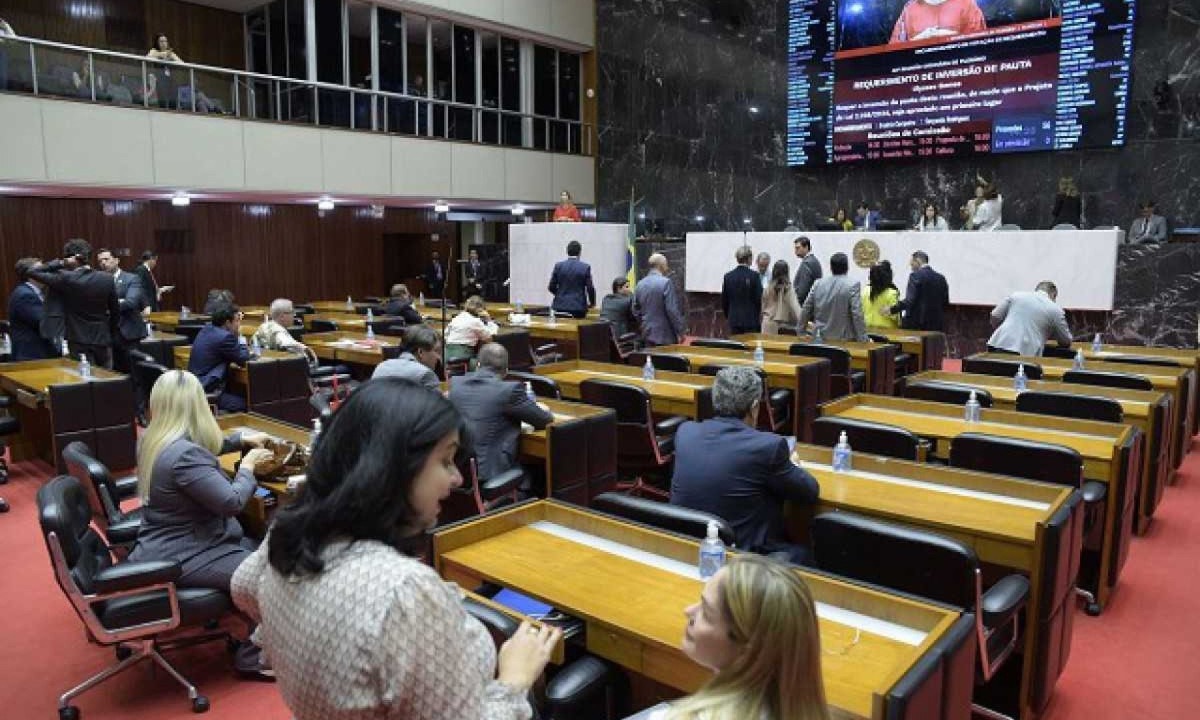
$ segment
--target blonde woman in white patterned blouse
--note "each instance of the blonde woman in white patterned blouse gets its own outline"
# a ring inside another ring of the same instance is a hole
[[[497,653],[486,629],[463,610],[456,588],[442,581],[435,571],[400,548],[436,524],[441,501],[463,482],[456,465],[461,418],[441,394],[388,377],[365,384],[339,409],[319,439],[299,498],[279,512],[268,538],[239,568],[232,581],[235,603],[260,623],[255,635],[273,666],[282,695],[297,720],[525,720],[533,715],[526,694],[542,671],[561,632],[524,625]]]

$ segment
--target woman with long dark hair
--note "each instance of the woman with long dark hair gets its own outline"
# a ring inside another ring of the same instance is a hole
[[[232,582],[237,605],[260,623],[256,636],[272,662],[282,695],[297,720],[347,720],[374,717],[432,720],[442,718],[527,719],[532,713],[526,694],[543,669],[561,632],[524,625],[497,653],[486,629],[463,610],[457,590],[405,549],[436,524],[442,501],[463,482],[456,465],[460,449],[460,415],[442,394],[390,377],[364,383],[337,411],[317,442],[299,498],[280,510],[266,541],[238,570]]]
[[[780,334],[780,325],[797,325],[800,314],[800,305],[794,288],[791,281],[788,263],[784,260],[777,260],[773,267],[771,279],[762,296],[762,325],[761,332],[767,334]]]
[[[899,292],[893,281],[893,272],[889,261],[883,260],[869,268],[868,285],[862,288],[862,303],[865,323],[869,327],[894,328],[899,327],[899,315],[890,314],[890,309],[899,302]]]

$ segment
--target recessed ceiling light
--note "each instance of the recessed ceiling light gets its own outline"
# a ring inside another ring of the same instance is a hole
[[[326,198],[318,201],[317,203],[317,207],[319,211],[330,211],[334,209],[335,205],[334,201],[330,199]]]
[[[442,202],[438,202],[434,207],[434,212],[441,214],[447,214],[450,210],[450,206],[446,203]]]

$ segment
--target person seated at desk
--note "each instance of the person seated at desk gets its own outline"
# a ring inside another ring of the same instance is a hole
[[[782,563],[752,555],[738,555],[705,583],[699,601],[684,610],[687,622],[681,649],[692,660],[716,674],[694,694],[674,701],[667,707],[650,711],[646,720],[829,720],[829,710],[825,698],[821,667],[820,635],[815,604],[807,584],[795,570]]]
[[[983,231],[991,231],[998,230],[1002,224],[1002,216],[1003,198],[994,183],[987,183],[982,190],[982,194],[976,202],[974,211],[967,224],[968,228]]]
[[[30,271],[42,262],[39,258],[26,257],[17,261],[15,269],[19,283],[10,294],[8,302],[7,315],[10,327],[11,345],[11,360],[18,361],[44,359],[56,357],[60,353],[53,343],[43,338],[40,333],[47,287],[30,276]]]
[[[865,321],[868,327],[895,328],[899,327],[900,314],[892,312],[892,308],[899,303],[899,292],[893,281],[893,272],[889,261],[883,260],[871,267],[869,271],[869,285],[862,289],[862,303]]]
[[[243,316],[236,305],[222,304],[213,307],[210,324],[204,326],[197,335],[191,350],[188,363],[188,371],[194,374],[200,381],[205,393],[220,391],[217,403],[219,409],[230,412],[243,412],[247,407],[245,396],[225,391],[225,383],[230,363],[243,364],[250,360],[249,348],[239,339],[238,329]]]
[[[259,463],[270,459],[274,453],[261,447],[267,436],[260,433],[236,433],[224,438],[210,410],[201,384],[191,373],[173,369],[161,375],[152,388],[149,401],[151,419],[141,439],[138,454],[138,491],[144,514],[129,562],[172,561],[180,564],[183,572],[175,584],[180,587],[211,588],[229,593],[232,575],[257,546],[245,536],[237,518],[258,487],[253,468]],[[258,647],[246,642],[239,651],[235,663],[240,672],[267,679],[271,675]],[[221,469],[217,455],[242,449],[249,450],[240,462],[232,483]]]
[[[948,222],[941,214],[936,204],[932,202],[929,202],[924,205],[922,215],[915,229],[917,232],[947,232],[949,229]]]
[[[839,207],[828,221],[836,226],[836,231],[850,231],[854,229],[854,222],[848,216],[847,211],[843,208]]]
[[[869,231],[878,229],[878,224],[881,218],[881,213],[877,210],[871,209],[869,202],[865,200],[860,203],[856,210],[854,221],[854,228],[861,230]]]
[[[824,339],[868,342],[862,305],[860,283],[852,281],[848,276],[848,257],[843,253],[835,253],[830,260],[831,276],[822,278],[816,281],[801,308],[798,326],[802,330],[809,320],[822,329]]]
[[[636,319],[633,314],[633,295],[627,276],[619,276],[612,281],[612,293],[602,298],[600,316],[613,325],[615,334],[618,338],[630,332],[630,328],[636,324]]]
[[[397,377],[433,390],[438,390],[440,381],[435,371],[440,361],[441,343],[437,333],[432,329],[423,325],[416,325],[405,329],[404,336],[404,350],[399,357],[383,361],[375,367],[371,377],[375,379],[385,377]]]
[[[1057,288],[1053,282],[1043,281],[1038,284],[1033,292],[1022,291],[1011,294],[991,312],[991,323],[996,329],[987,342],[988,351],[1030,356],[1040,356],[1047,341],[1054,338],[1060,346],[1070,348],[1072,337],[1063,309],[1056,304]]]
[[[1141,207],[1140,216],[1131,223],[1129,238],[1129,244],[1142,244],[1167,242],[1167,223],[1165,217],[1157,214],[1155,201],[1145,201]]]
[[[477,468],[480,479],[489,479],[518,466],[518,447],[522,421],[540,430],[553,421],[553,415],[530,399],[521,383],[503,380],[508,371],[508,351],[498,343],[487,343],[480,348],[478,355],[478,369],[464,376],[453,378],[450,384],[449,398],[464,420],[477,461]]]
[[[492,336],[499,332],[499,327],[492,321],[481,297],[475,295],[470,297],[464,302],[462,311],[452,319],[446,327],[444,340],[447,352],[447,361],[456,361],[471,357],[481,345],[491,342]]]
[[[436,525],[443,500],[464,482],[457,468],[463,419],[444,396],[390,377],[362,385],[334,414],[313,450],[304,491],[291,503],[281,508],[264,543],[238,569],[231,584],[236,605],[260,624],[256,634],[273,666],[281,694],[295,720],[356,720],[367,718],[524,720],[532,715],[527,693],[542,673],[562,631],[525,624],[497,652],[489,632],[463,609],[458,589],[419,558],[427,531]]]
[[[552,218],[553,222],[581,222],[581,215],[578,209],[573,202],[572,197],[568,191],[564,189],[560,195],[560,202],[555,209]]]
[[[412,298],[405,284],[393,284],[390,290],[388,302],[382,307],[380,315],[399,317],[408,325],[419,325],[423,323],[423,319],[419,312],[414,308]]]
[[[590,265],[580,259],[582,246],[578,241],[572,240],[567,245],[567,258],[555,264],[548,285],[548,290],[554,297],[551,307],[556,313],[569,315],[576,318],[585,318],[589,308],[594,307],[596,300],[596,292],[593,284]]]
[[[253,336],[264,349],[292,352],[303,355],[311,367],[318,367],[318,360],[314,352],[303,343],[295,339],[287,328],[295,326],[295,310],[291,299],[279,298],[272,301],[268,310],[267,319],[258,327]]]
[[[809,556],[806,548],[790,545],[784,540],[783,507],[785,502],[811,504],[817,500],[819,488],[813,476],[792,462],[786,439],[779,435],[755,429],[763,388],[757,371],[750,367],[739,366],[720,369],[714,381],[712,395],[715,416],[707,421],[682,423],[675,436],[675,464],[671,484],[670,503],[716,515],[733,525],[737,548],[762,553],[785,551],[798,563]]]
[[[232,291],[225,289],[221,289],[213,288],[208,291],[203,308],[203,313],[211,315],[215,308],[222,304],[235,305],[235,297]]]

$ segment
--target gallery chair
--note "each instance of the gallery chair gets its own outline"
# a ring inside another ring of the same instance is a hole
[[[523,383],[528,383],[538,397],[558,400],[562,399],[561,391],[556,381],[551,378],[533,373],[509,371],[506,379]]]
[[[1117,423],[1124,422],[1123,410],[1119,402],[1111,398],[1069,393],[1026,391],[1018,395],[1016,402],[1016,410],[1025,412],[1062,417]]]

